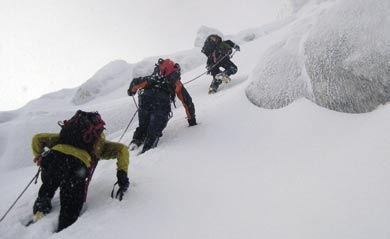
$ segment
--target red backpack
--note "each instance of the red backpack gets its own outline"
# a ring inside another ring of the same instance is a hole
[[[94,146],[105,128],[104,127],[105,123],[98,112],[86,112],[78,110],[74,116],[68,120],[64,120],[63,122],[57,122],[61,126],[60,137],[60,143],[64,144],[68,144],[81,149],[87,150],[90,154],[94,154],[93,153]]]
[[[180,67],[179,64],[173,62],[172,60],[168,59],[162,60],[164,59],[159,59],[159,74],[162,76],[167,76],[171,74],[176,71],[180,71]]]

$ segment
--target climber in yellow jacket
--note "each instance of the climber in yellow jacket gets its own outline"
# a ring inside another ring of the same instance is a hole
[[[60,133],[41,133],[34,136],[32,140],[32,149],[35,157],[34,161],[41,169],[41,174],[42,184],[39,190],[38,197],[35,202],[33,208],[34,215],[48,214],[52,209],[51,202],[57,188],[60,188],[60,196],[61,206],[57,233],[75,222],[80,214],[86,195],[89,180],[99,159],[117,159],[117,176],[119,188],[117,195],[121,201],[124,192],[126,192],[130,184],[127,174],[129,163],[129,154],[127,146],[120,143],[107,141],[103,132],[105,123],[97,112],[86,112],[79,110],[71,119],[65,120],[61,125],[61,129]]]
[[[32,148],[34,157],[40,156],[44,151],[45,147],[61,152],[65,154],[71,155],[77,158],[83,162],[88,169],[91,165],[91,157],[87,151],[80,149],[70,145],[62,144],[58,144],[59,140],[59,133],[41,133],[34,136],[32,142]],[[123,170],[127,173],[129,162],[129,154],[127,146],[123,144],[109,141],[105,140],[105,135],[102,133],[95,147],[95,155],[100,159],[117,159],[117,171]]]

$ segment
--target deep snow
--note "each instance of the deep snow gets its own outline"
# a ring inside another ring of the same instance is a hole
[[[283,108],[271,110],[257,107],[249,102],[247,94],[262,62],[276,43],[290,34],[291,25],[301,18],[329,9],[334,1],[305,5],[309,12],[302,11],[288,19],[257,29],[247,30],[233,36],[226,36],[241,44],[241,51],[235,54],[233,60],[240,68],[230,83],[222,86],[216,95],[208,95],[207,90],[211,80],[207,75],[185,85],[194,100],[199,125],[188,128],[183,108],[179,102],[157,148],[138,156],[131,151],[129,173],[131,188],[122,202],[109,198],[115,180],[115,160],[101,161],[91,183],[87,203],[81,216],[75,224],[58,234],[51,234],[56,227],[59,201],[58,195],[53,199],[54,211],[38,223],[28,228],[22,225],[29,215],[40,184],[31,186],[0,226],[1,238],[39,239],[48,238],[206,238],[311,238],[366,238],[387,239],[390,235],[390,184],[389,137],[390,125],[386,122],[390,115],[389,105],[380,106],[370,113],[358,114],[341,113],[321,107],[300,96]],[[135,105],[126,92],[130,79],[150,72],[158,56],[148,58],[136,64],[117,61],[109,63],[78,88],[51,93],[31,102],[19,110],[0,113],[0,213],[5,212],[38,170],[33,164],[30,146],[32,135],[39,132],[58,132],[57,121],[69,118],[77,109],[98,110],[106,121],[108,138],[117,141],[135,110]],[[182,82],[186,82],[204,72],[205,59],[198,48],[168,56],[183,65]],[[131,125],[122,142],[128,144],[138,121]],[[204,36],[208,28],[203,27],[197,36]],[[303,1],[294,1],[299,5]]]

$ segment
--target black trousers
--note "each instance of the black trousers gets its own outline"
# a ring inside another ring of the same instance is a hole
[[[160,92],[157,90],[151,95],[144,95],[139,98],[139,111],[138,113],[139,125],[136,129],[133,135],[133,140],[138,140],[145,143],[144,144],[142,152],[144,152],[154,147],[156,147],[159,139],[162,135],[162,132],[167,125],[169,118],[170,112],[171,112],[169,95],[164,92]]]
[[[236,73],[238,69],[236,65],[231,61],[229,57],[225,57],[220,63],[213,68],[211,69],[210,74],[214,77],[218,74],[222,72],[220,69],[220,67],[224,68],[224,73],[228,75],[228,76],[232,75]]]
[[[42,184],[39,190],[38,198],[45,198],[52,199],[57,189],[60,188],[60,202],[61,206],[59,218],[59,222],[57,232],[67,227],[76,221],[81,211],[84,201],[85,188],[88,175],[88,169],[81,160],[72,156],[64,154],[60,152],[52,150],[43,158],[41,165],[41,174]]]

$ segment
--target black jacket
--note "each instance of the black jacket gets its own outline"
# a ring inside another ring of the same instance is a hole
[[[207,60],[207,65],[210,66],[214,64],[220,60],[223,57],[232,53],[232,48],[233,48],[238,45],[235,44],[235,43],[230,40],[225,40],[227,41],[223,41],[218,44],[211,53],[212,54],[207,55],[208,59]]]
[[[133,95],[139,90],[143,90],[142,97],[149,97],[148,101],[154,101],[159,102],[160,106],[162,104],[170,108],[170,104],[174,99],[176,95],[182,103],[185,109],[188,120],[195,118],[195,108],[191,97],[186,89],[181,82],[180,77],[180,71],[176,71],[167,76],[163,77],[158,74],[156,68],[158,68],[157,65],[154,72],[152,75],[133,79],[128,90],[128,95]]]

